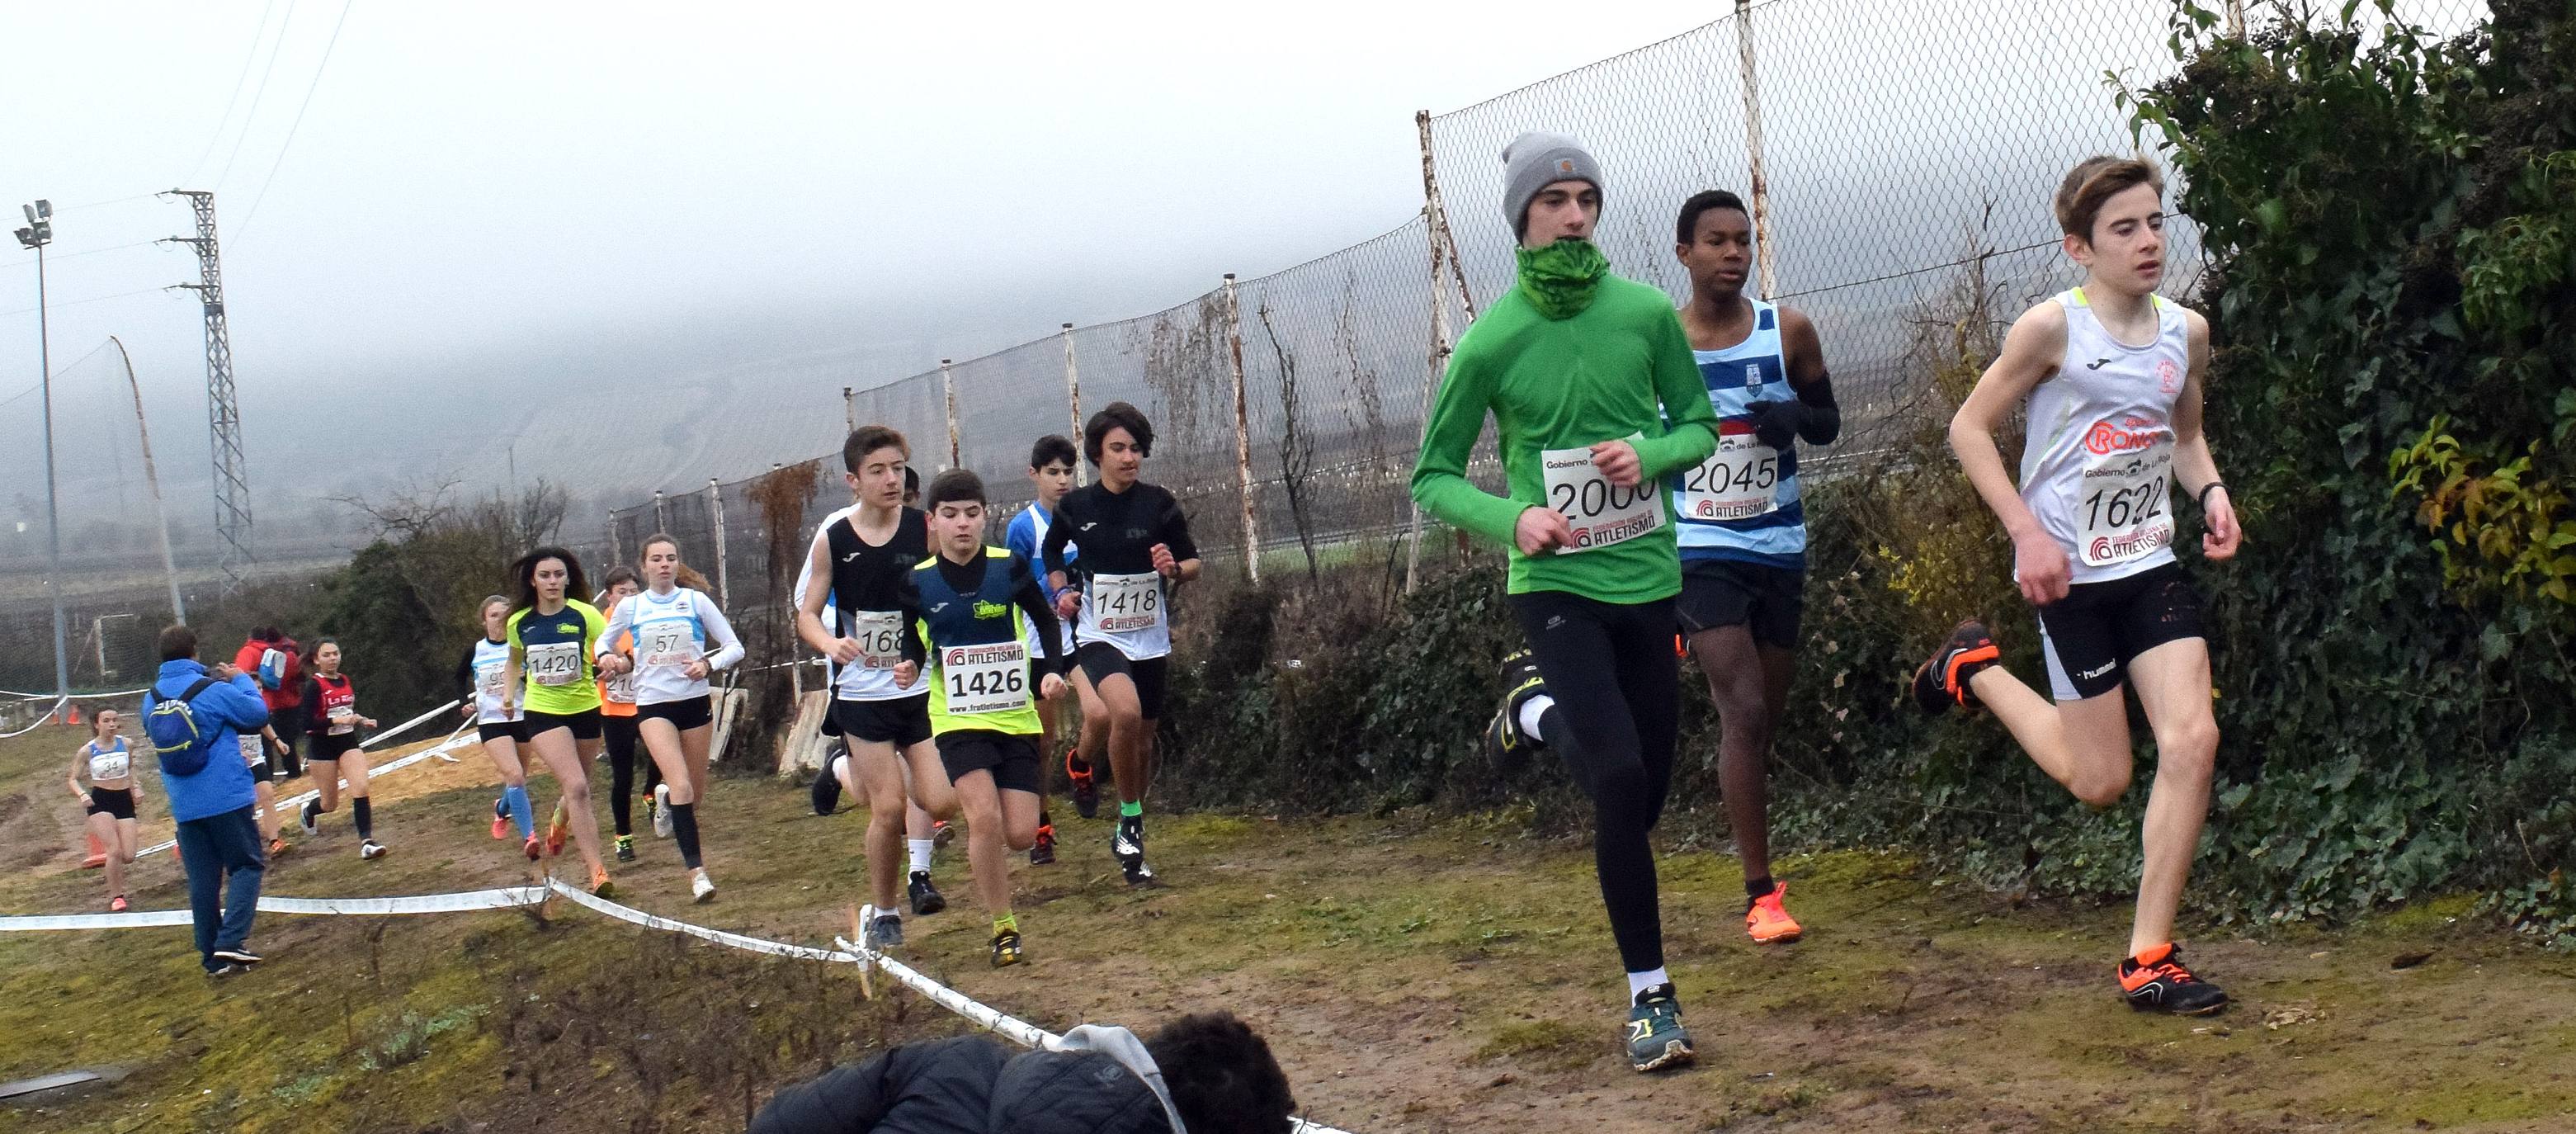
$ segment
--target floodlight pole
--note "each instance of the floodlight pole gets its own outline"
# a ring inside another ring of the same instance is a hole
[[[45,283],[44,250],[52,238],[50,201],[40,200],[22,207],[29,224],[14,233],[23,245],[36,253],[39,307],[40,380],[45,451],[48,553],[47,589],[52,605],[54,658],[57,697],[69,696],[66,614],[62,599],[57,480],[50,384],[49,329]]]

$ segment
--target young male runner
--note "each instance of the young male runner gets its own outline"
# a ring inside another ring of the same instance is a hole
[[[981,479],[969,470],[950,469],[933,478],[926,499],[938,554],[919,564],[905,580],[902,597],[908,639],[897,679],[926,677],[935,743],[966,820],[970,863],[977,894],[994,920],[990,963],[1000,968],[1023,960],[1020,929],[1010,906],[1009,849],[1034,849],[1042,820],[1041,725],[1036,704],[1060,698],[1070,657],[1057,633],[1056,620],[1029,560],[983,544],[987,503]],[[1028,657],[1034,639],[1043,657]]]
[[[878,424],[852,430],[843,447],[845,478],[857,502],[856,511],[819,529],[807,557],[814,582],[829,581],[829,590],[809,584],[799,598],[795,621],[801,640],[827,655],[838,670],[832,709],[850,750],[846,782],[868,798],[867,862],[876,917],[862,930],[871,946],[888,947],[902,944],[901,918],[895,903],[907,799],[938,819],[956,814],[956,798],[933,747],[926,688],[897,679],[905,632],[899,590],[907,573],[929,555],[925,516],[901,505],[909,446],[899,432]],[[915,913],[936,913],[945,906],[922,862],[909,880]],[[835,626],[827,631],[820,618],[828,594],[835,610]]]
[[[930,880],[936,851],[948,841],[948,823],[935,820],[916,803],[906,803],[904,829],[910,872],[922,879],[910,895],[916,913],[926,915],[944,910],[944,897]],[[817,731],[830,740],[811,788],[812,810],[821,817],[833,814],[845,789],[858,794],[855,766],[848,763],[849,750],[836,715],[827,711]],[[838,633],[837,606],[826,575],[820,620],[827,632]],[[810,558],[801,565],[791,600],[801,607],[814,580],[814,565]],[[822,528],[846,522],[861,506],[855,502],[826,516]],[[827,664],[826,669],[827,690],[838,688],[843,675],[839,667]],[[907,485],[911,486],[918,475],[906,467]],[[908,486],[906,499],[918,499],[917,490]]]
[[[1155,878],[1144,857],[1143,802],[1153,773],[1155,732],[1163,710],[1170,637],[1168,606],[1173,587],[1197,579],[1202,566],[1182,510],[1170,492],[1138,479],[1154,438],[1151,424],[1133,405],[1117,401],[1092,416],[1083,429],[1087,456],[1101,473],[1097,482],[1063,495],[1040,548],[1060,617],[1078,617],[1076,658],[1106,711],[1111,767],[1121,802],[1112,849],[1130,886],[1148,885]],[[1079,570],[1084,585],[1072,588],[1069,572]]]
[[[1752,224],[1742,201],[1733,193],[1711,190],[1691,196],[1678,213],[1676,254],[1692,279],[1692,296],[1680,315],[1720,428],[1718,450],[1670,482],[1682,568],[1679,621],[1708,684],[1720,718],[1719,782],[1745,876],[1748,932],[1757,943],[1794,942],[1803,930],[1784,908],[1785,889],[1771,877],[1767,821],[1767,770],[1774,728],[1786,705],[1802,608],[1806,541],[1795,443],[1828,444],[1839,434],[1839,417],[1816,329],[1803,314],[1743,294],[1752,257]]]
[[[1984,625],[1966,621],[1915,675],[1912,692],[1928,714],[1955,704],[1991,710],[2040,768],[2089,805],[2108,808],[2125,794],[2133,771],[2125,686],[2133,688],[2156,739],[2157,769],[2143,824],[2143,867],[2128,955],[2116,969],[2123,996],[2134,1009],[2200,1016],[2224,1009],[2228,996],[2184,967],[2173,941],[2173,924],[2209,804],[2218,734],[2212,711],[2212,681],[2199,601],[2170,549],[2176,532],[2169,491],[2176,485],[2197,498],[2206,524],[2203,555],[2219,561],[2234,556],[2242,536],[2201,425],[2210,336],[2205,318],[2153,293],[2163,274],[2163,182],[2157,167],[2139,160],[2095,156],[2066,175],[2053,201],[2066,253],[2087,271],[2083,284],[2024,313],[1952,422],[1949,439],[1966,474],[2014,541],[2016,583],[2037,611],[2055,705],[2043,699],[1997,662],[1999,651]],[[2018,489],[2005,467],[1993,434],[2016,408],[2026,408],[2028,425]]]
[[[1505,150],[1504,214],[1520,241],[1518,282],[1461,338],[1433,405],[1412,483],[1413,498],[1439,519],[1509,547],[1508,600],[1532,647],[1506,661],[1507,700],[1492,736],[1510,753],[1538,743],[1556,749],[1597,809],[1596,870],[1628,982],[1627,1048],[1632,1065],[1642,1072],[1689,1060],[1693,1051],[1665,965],[1650,836],[1666,800],[1677,728],[1678,668],[1671,645],[1682,576],[1658,478],[1698,464],[1715,451],[1717,423],[1684,332],[1663,292],[1613,275],[1590,237],[1601,211],[1602,178],[1594,158],[1564,134],[1529,133]],[[1490,496],[1467,478],[1466,463],[1490,412],[1497,426],[1510,495]]]
[[[1071,489],[1078,453],[1070,441],[1059,435],[1047,435],[1033,445],[1028,473],[1036,498],[1008,524],[1005,545],[1024,563],[1039,563],[1039,550],[1061,498]],[[1093,763],[1104,756],[1108,738],[1107,711],[1078,667],[1069,675],[1083,709],[1077,741],[1066,749],[1064,758],[1076,811],[1084,818],[1096,817],[1097,793]],[[1053,830],[1042,802],[1050,795],[1051,765],[1041,770],[1039,843],[1031,849],[1032,863],[1053,862]],[[1043,726],[1042,753],[1052,753],[1063,713],[1057,702],[1047,701],[1037,705]],[[1060,638],[1068,656],[1075,646],[1072,624],[1060,623]],[[1046,595],[1051,604],[1058,600],[1058,592],[1050,586]]]

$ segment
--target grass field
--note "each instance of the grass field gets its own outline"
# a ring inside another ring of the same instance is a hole
[[[1742,935],[1738,870],[1725,856],[1682,851],[1662,862],[1669,949],[1703,1058],[1697,1069],[1651,1078],[1628,1073],[1615,1054],[1617,975],[1584,847],[1529,838],[1519,817],[1298,820],[1216,815],[1161,817],[1150,827],[1162,888],[1128,892],[1107,855],[1108,826],[1059,810],[1063,862],[1017,873],[1030,964],[991,971],[958,846],[941,855],[952,911],[911,921],[909,960],[981,1000],[1054,1029],[1090,1020],[1143,1026],[1183,1010],[1230,1006],[1272,1037],[1306,1115],[1359,1132],[1561,1129],[1573,1118],[1595,1131],[2560,1131],[2576,1106],[2576,959],[2542,953],[2470,916],[2463,896],[2332,932],[2202,933],[2189,944],[2196,963],[2240,997],[2228,1015],[2198,1022],[2134,1015],[2114,1001],[2108,970],[2125,937],[2125,910],[2011,904],[1881,855],[1845,852],[1784,861],[1806,942],[1758,949]],[[946,1011],[882,982],[869,1002],[850,966],[766,959],[629,926],[560,904],[541,910],[375,918],[262,915],[252,942],[271,959],[254,974],[217,984],[200,975],[185,928],[0,935],[0,1080],[93,1065],[121,1068],[119,1082],[0,1110],[0,1131],[734,1131],[775,1086],[893,1043],[963,1030]],[[861,887],[860,813],[812,816],[801,787],[763,779],[719,779],[703,815],[718,901],[692,907],[671,844],[645,836],[618,894],[629,905],[740,932],[826,945]],[[490,766],[471,748],[385,778],[374,793],[387,859],[361,863],[343,812],[269,871],[270,894],[334,896],[439,892],[528,881],[528,862],[487,836]],[[58,782],[75,736],[0,741],[0,913],[81,912],[103,907],[102,879],[76,867],[76,807]],[[137,909],[184,906],[176,864],[161,856],[139,867]]]

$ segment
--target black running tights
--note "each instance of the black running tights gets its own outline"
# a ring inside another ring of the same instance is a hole
[[[1509,596],[1555,704],[1542,716],[1541,741],[1562,756],[1574,781],[1596,805],[1595,859],[1599,884],[1622,962],[1628,972],[1647,972],[1664,966],[1656,871],[1649,836],[1667,802],[1677,733],[1679,673],[1673,645],[1677,622],[1671,599],[1628,605],[1606,603],[1563,592],[1532,592]]]

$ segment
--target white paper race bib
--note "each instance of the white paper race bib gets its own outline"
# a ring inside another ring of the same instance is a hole
[[[1613,546],[1661,528],[1665,524],[1659,484],[1643,481],[1631,487],[1617,487],[1593,465],[1590,447],[1541,451],[1546,505],[1566,517],[1573,532],[1573,543],[1556,549],[1559,554],[1577,553]]]
[[[540,685],[557,686],[572,684],[579,679],[581,671],[581,644],[576,642],[554,642],[525,647],[526,667],[531,680]]]
[[[329,724],[328,733],[332,735],[345,735],[354,731],[356,715],[353,704],[340,704],[331,706],[327,710]]]
[[[1751,519],[1778,509],[1779,450],[1761,443],[1749,429],[1742,432],[1720,432],[1718,449],[1710,458],[1686,473],[1677,497],[1681,514],[1688,519],[1726,521]]]
[[[2079,483],[2081,496],[2076,502],[2078,530],[2077,547],[2079,560],[2088,567],[2104,567],[2134,561],[2173,543],[2173,524],[2169,490],[2173,474],[2173,444],[2169,433],[2157,433],[2141,447],[2088,443]],[[2114,430],[2114,440],[2139,436]],[[2102,437],[2107,426],[2095,426],[2094,436]]]
[[[237,736],[240,751],[246,765],[253,767],[257,767],[264,763],[266,757],[263,738],[256,733],[244,733]],[[93,774],[95,779],[96,773],[94,769]]]
[[[127,778],[130,770],[130,749],[105,752],[93,750],[89,758],[89,769],[93,782]],[[253,734],[242,737],[246,752],[258,738]]]
[[[659,667],[681,667],[702,657],[695,636],[686,622],[667,620],[648,624],[637,631],[637,653],[641,665]]]
[[[889,611],[856,611],[847,613],[850,624],[845,635],[860,644],[861,654],[855,665],[859,669],[892,671],[902,661],[903,627],[901,613]]]
[[[499,699],[504,693],[504,684],[505,664],[498,660],[476,668],[478,696],[487,699]]]
[[[1010,712],[1026,708],[1030,703],[1028,660],[1025,643],[1016,641],[942,648],[939,655],[940,675],[948,714],[958,716]]]
[[[1133,574],[1096,574],[1090,577],[1086,615],[1094,627],[1103,633],[1126,633],[1150,630],[1162,623],[1164,616],[1162,578],[1156,572]]]

